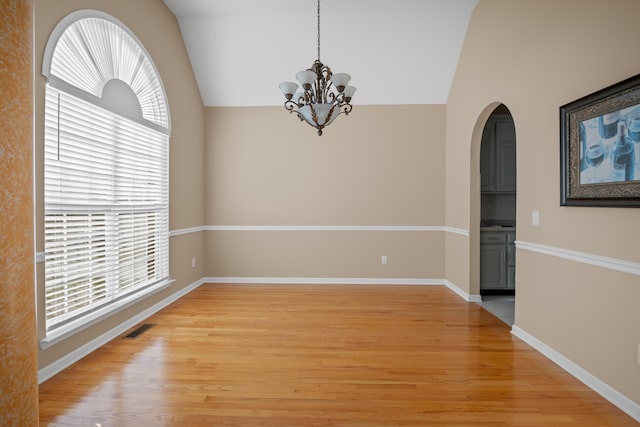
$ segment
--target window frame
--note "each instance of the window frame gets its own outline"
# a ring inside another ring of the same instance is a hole
[[[45,337],[40,340],[40,347],[44,349],[76,333],[89,327],[151,295],[163,290],[171,284],[169,269],[169,148],[171,125],[169,107],[162,80],[152,59],[140,41],[127,26],[109,14],[95,10],[79,10],[62,19],[51,33],[44,52],[42,73],[47,78],[45,91],[53,90],[105,111],[118,119],[130,121],[134,126],[143,126],[153,132],[164,135],[162,153],[164,159],[160,161],[163,171],[159,179],[161,183],[160,194],[161,207],[160,218],[161,225],[142,228],[147,234],[154,232],[162,234],[153,240],[153,252],[158,251],[163,252],[153,255],[160,258],[160,277],[151,283],[134,289],[89,310],[49,327],[47,319],[47,278],[46,272],[42,298],[44,306],[41,310],[45,328]],[[157,96],[162,105],[150,106],[161,111],[154,117],[137,116],[103,100],[98,96],[81,89],[70,82],[53,74],[51,68],[58,42],[68,29],[78,21],[87,18],[95,18],[104,20],[118,27],[135,42],[147,61],[146,65],[152,67],[156,93],[161,92],[161,96]],[[105,215],[122,213],[131,214],[132,227],[137,226],[137,215],[131,211],[113,209],[115,204],[105,209]],[[46,245],[47,215],[47,188],[45,183],[45,218],[43,222],[43,230]],[[47,118],[49,103],[45,99],[45,142],[47,131]],[[45,246],[45,272],[47,269],[47,251]],[[146,211],[142,208],[142,218]],[[113,139],[117,141],[117,137],[112,135]],[[47,176],[45,165],[45,181]]]

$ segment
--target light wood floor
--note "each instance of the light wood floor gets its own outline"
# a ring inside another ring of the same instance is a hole
[[[468,304],[444,287],[204,285],[144,322],[156,325],[135,339],[116,339],[40,386],[40,426],[305,426],[446,426],[479,425],[541,426],[626,426],[638,423],[511,334],[508,326],[475,304]]]

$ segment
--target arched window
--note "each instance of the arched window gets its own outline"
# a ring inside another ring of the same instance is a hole
[[[164,89],[154,64],[139,40],[118,20],[102,12],[86,10],[70,14],[58,24],[48,40],[43,61],[43,74],[47,78],[45,108],[45,168],[44,173],[45,243],[45,296],[47,337],[59,335],[88,323],[168,283],[168,158],[170,122]]]

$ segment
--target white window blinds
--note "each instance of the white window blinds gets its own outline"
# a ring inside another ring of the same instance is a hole
[[[150,61],[128,32],[114,23],[96,18],[77,20],[60,35],[50,59],[54,66],[46,86],[45,117],[44,205],[45,209],[44,241],[45,249],[45,314],[47,333],[88,322],[99,315],[158,288],[169,281],[168,228],[168,116],[162,88]],[[116,78],[130,92],[135,104],[140,101],[140,94],[162,93],[155,98],[156,105],[145,95],[142,103],[143,119],[122,108],[131,98],[120,103],[112,91],[109,101],[85,90],[89,81],[93,87],[104,88]],[[135,84],[120,80],[132,63],[142,64],[129,73]],[[56,64],[76,64],[55,75]],[[94,52],[101,52],[101,60],[96,60]]]
[[[45,133],[45,244],[46,316],[48,329],[110,302],[168,279],[168,167],[167,136],[51,87],[47,87]]]

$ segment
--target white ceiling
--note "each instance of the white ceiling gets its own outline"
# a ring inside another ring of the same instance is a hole
[[[351,84],[357,87],[353,104],[442,104],[446,103],[470,16],[478,0],[321,0],[321,61],[335,72],[346,72],[352,75]],[[205,106],[263,106],[280,105],[285,101],[277,85],[284,81],[295,81],[296,72],[310,67],[317,57],[317,5],[315,0],[163,0],[177,17]]]

